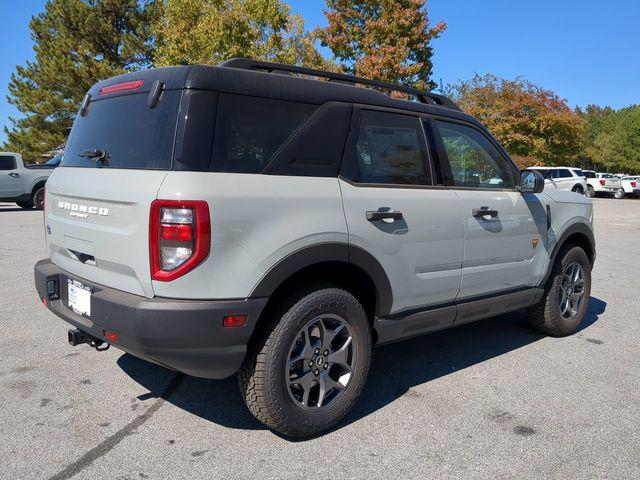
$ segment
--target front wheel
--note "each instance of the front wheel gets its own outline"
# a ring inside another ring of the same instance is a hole
[[[359,397],[368,373],[372,351],[370,326],[366,314],[357,299],[346,291],[335,288],[324,288],[304,292],[291,297],[281,309],[268,315],[263,333],[250,350],[238,374],[239,386],[246,405],[254,416],[268,427],[282,434],[293,437],[307,437],[326,431],[336,424],[348,413]]]
[[[583,188],[581,186],[577,185],[572,188],[572,192],[577,193],[581,195],[585,194],[584,193]]]
[[[536,329],[551,336],[565,336],[574,333],[582,320],[586,312],[590,295],[591,281],[591,264],[584,250],[577,246],[568,245],[562,248],[558,255],[551,275],[545,287],[544,295],[540,302],[529,309],[529,316],[532,326]]]

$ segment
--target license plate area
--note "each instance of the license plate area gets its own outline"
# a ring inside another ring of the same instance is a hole
[[[91,298],[92,288],[83,284],[79,281],[67,278],[67,298],[68,308],[75,312],[75,313],[89,318],[91,314]]]

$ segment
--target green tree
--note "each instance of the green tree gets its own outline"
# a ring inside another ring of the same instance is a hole
[[[525,79],[505,80],[490,74],[483,76],[476,75],[471,79],[448,87],[448,92],[464,111],[474,116],[483,122],[509,152],[512,156],[521,158],[523,164],[573,165],[577,163],[581,147],[581,138],[584,127],[583,119],[567,105],[566,101],[553,92],[533,84]]]
[[[153,27],[158,47],[156,58],[156,65],[170,65],[184,62],[191,63],[214,64],[232,57],[245,57],[306,66],[328,66],[327,62],[315,48],[313,36],[305,31],[303,19],[298,15],[292,15],[289,5],[279,0],[166,0],[162,7],[162,13]]]
[[[609,107],[601,107],[590,105],[583,111],[579,111],[579,115],[584,119],[586,126],[582,141],[582,154],[583,166],[617,172],[640,173],[640,106],[632,106],[616,111]]]
[[[34,43],[35,58],[18,67],[10,79],[8,100],[22,115],[18,118],[11,118],[12,128],[4,127],[7,138],[3,149],[19,151],[28,159],[37,159],[43,153],[65,142],[77,110],[85,92],[98,80],[149,65],[152,53],[150,37],[149,5],[135,0],[48,0],[44,11],[30,20],[31,37]]]
[[[328,46],[346,71],[356,75],[429,90],[435,87],[435,83],[431,80],[433,51],[430,43],[446,29],[446,24],[442,23],[430,27],[427,8],[424,0],[328,0],[325,14],[328,20],[328,27],[316,31],[324,47]]]

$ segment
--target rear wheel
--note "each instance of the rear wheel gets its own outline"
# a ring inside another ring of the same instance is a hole
[[[620,199],[624,198],[625,194],[624,190],[622,189],[618,189],[613,195],[614,198],[616,199]]]
[[[572,192],[574,192],[580,194],[584,194],[584,191],[582,187],[583,186],[577,185],[572,188]]]
[[[595,195],[595,191],[592,185],[587,185],[586,196],[590,198],[593,198]]]
[[[343,290],[335,288],[321,288],[292,296],[280,310],[269,315],[264,332],[250,350],[238,374],[239,386],[247,407],[256,418],[270,428],[282,434],[293,437],[305,437],[318,434],[331,428],[348,413],[360,395],[368,373],[371,356],[371,333],[369,323],[363,308],[354,296]]]
[[[542,300],[536,305],[529,309],[529,315],[532,326],[543,333],[554,336],[565,336],[574,333],[582,320],[587,309],[590,294],[591,282],[591,267],[588,257],[582,248],[575,246],[569,245],[562,248],[559,253],[550,278],[547,283]]]
[[[38,187],[34,192],[32,196],[32,202],[36,209],[38,210],[42,210],[44,206],[44,202],[45,188],[43,185],[42,187]]]
[[[26,202],[16,202],[16,203],[20,208],[27,209],[32,209],[34,205],[32,205],[34,204],[30,201]]]

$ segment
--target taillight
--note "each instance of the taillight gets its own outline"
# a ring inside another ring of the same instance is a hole
[[[600,179],[599,182],[601,186],[604,186],[606,182],[606,180],[602,179]]]
[[[43,226],[45,234],[45,242],[47,241],[46,222],[46,185],[45,185],[43,193],[43,207],[42,211],[43,219]]]
[[[631,181],[630,184],[632,188],[636,188],[637,184],[637,182],[635,181]]]
[[[156,200],[151,203],[150,218],[150,262],[152,279],[160,281],[171,281],[189,272],[205,259],[209,254],[211,238],[211,230],[208,204],[204,201],[162,200]]]

